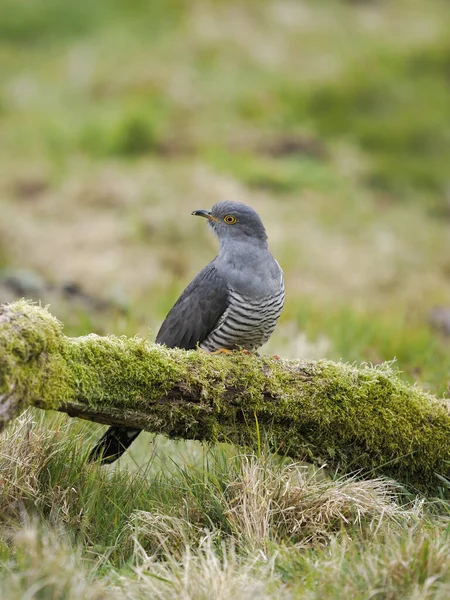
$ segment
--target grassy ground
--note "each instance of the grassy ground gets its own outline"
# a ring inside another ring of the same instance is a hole
[[[282,321],[265,351],[293,357],[318,357],[375,363],[396,358],[404,377],[440,395],[448,393],[450,356],[445,313],[450,298],[449,173],[450,150],[449,43],[450,6],[444,0],[376,2],[248,0],[244,3],[207,0],[62,2],[41,0],[31,3],[1,0],[0,39],[0,301],[23,295],[43,299],[66,324],[69,336],[90,332],[147,335],[156,329],[182,288],[214,254],[216,244],[190,212],[228,197],[247,202],[259,211],[267,227],[273,251],[286,272],[287,301]],[[360,482],[296,465],[280,464],[268,456],[240,456],[238,448],[207,448],[143,436],[117,469],[101,470],[85,465],[85,453],[100,428],[30,415],[1,439],[1,596],[7,598],[300,598],[445,598],[450,590],[446,502],[427,499],[421,505],[386,481]]]

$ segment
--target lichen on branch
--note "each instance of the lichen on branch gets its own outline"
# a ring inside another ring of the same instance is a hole
[[[62,326],[47,310],[23,301],[0,307],[0,428],[27,406],[56,410],[101,423],[126,425],[175,438],[231,442],[247,446],[255,444],[256,430],[264,432],[276,451],[300,460],[305,459],[339,468],[344,472],[360,471],[362,475],[388,475],[413,488],[430,490],[440,485],[436,473],[450,478],[450,413],[446,402],[400,380],[390,367],[357,367],[329,361],[288,361],[239,353],[229,355],[212,355],[199,351],[168,349],[139,338],[86,336],[72,339],[63,335]]]

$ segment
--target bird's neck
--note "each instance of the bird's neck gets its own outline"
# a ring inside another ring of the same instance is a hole
[[[267,240],[248,238],[249,239],[229,240],[219,240],[219,247],[218,256],[229,257],[234,259],[238,259],[241,257],[245,260],[249,253],[254,254],[269,252]]]
[[[247,296],[253,295],[258,297],[268,293],[272,285],[278,286],[281,275],[280,267],[271,254],[266,242],[252,240],[250,244],[240,240],[235,242],[220,245],[219,252],[215,260],[216,267],[227,281],[231,288]]]

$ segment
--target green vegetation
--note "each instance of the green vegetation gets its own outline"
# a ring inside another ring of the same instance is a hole
[[[377,364],[394,359],[403,379],[439,396],[447,396],[450,377],[450,348],[445,321],[434,318],[434,306],[450,306],[449,168],[450,160],[449,46],[450,5],[444,0],[400,0],[393,2],[322,0],[230,0],[110,1],[0,0],[0,299],[33,298],[49,304],[70,337],[92,333],[151,337],[186,282],[214,255],[215,244],[189,212],[228,197],[244,201],[258,209],[267,227],[273,251],[286,273],[287,301],[283,317],[265,352],[287,357]],[[241,456],[235,447],[200,448],[196,443],[174,442],[142,436],[118,467],[102,471],[83,462],[98,427],[30,414],[1,436],[1,597],[85,598],[234,598],[448,598],[448,501],[426,498],[422,507],[389,483],[338,479],[343,473],[315,472],[265,454]],[[4,273],[22,272],[14,284],[5,283]]]

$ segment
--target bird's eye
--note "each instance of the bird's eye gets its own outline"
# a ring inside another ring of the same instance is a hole
[[[235,224],[237,221],[236,217],[232,215],[226,215],[223,220],[224,220],[224,222],[231,225],[231,224]]]

